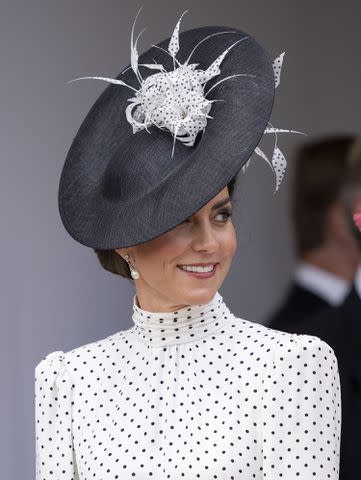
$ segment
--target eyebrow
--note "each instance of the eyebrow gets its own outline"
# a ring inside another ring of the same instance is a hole
[[[225,205],[230,202],[230,198],[228,196],[227,198],[219,202],[214,204],[211,209],[212,210],[214,210],[219,208]]]

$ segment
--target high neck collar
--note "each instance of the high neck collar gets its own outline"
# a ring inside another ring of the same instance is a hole
[[[205,304],[189,305],[175,311],[169,312],[151,312],[144,310],[137,305],[136,299],[136,295],[133,296],[133,313],[132,318],[134,324],[133,330],[142,342],[150,346],[161,346],[184,343],[204,338],[220,329],[230,322],[233,316],[224,302],[221,294],[217,291],[211,301]]]

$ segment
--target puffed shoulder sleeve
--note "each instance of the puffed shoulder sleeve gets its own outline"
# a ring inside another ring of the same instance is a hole
[[[279,340],[274,352],[273,362],[270,362],[264,385],[262,404],[262,430],[263,478],[269,480],[300,480],[307,479],[328,480],[338,480],[341,431],[341,392],[337,358],[329,345],[318,337],[304,334],[287,334]]]
[[[63,350],[50,353],[35,366],[35,427],[36,441],[35,445],[36,453],[36,480],[79,480],[74,451],[72,433],[72,397],[73,387],[71,378],[67,369]]]

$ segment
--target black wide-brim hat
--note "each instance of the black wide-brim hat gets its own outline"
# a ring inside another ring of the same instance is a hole
[[[109,249],[133,246],[155,238],[175,227],[202,207],[221,191],[248,161],[261,139],[270,117],[274,99],[275,85],[273,65],[267,51],[251,36],[237,29],[223,26],[206,26],[178,33],[180,48],[176,58],[183,64],[196,44],[205,37],[220,32],[228,32],[215,35],[200,43],[192,55],[191,63],[196,63],[204,71],[227,48],[242,38],[226,55],[220,67],[221,73],[207,82],[207,90],[222,79],[235,74],[248,74],[253,76],[242,76],[229,79],[214,87],[207,99],[223,100],[213,102],[206,128],[198,134],[193,147],[176,141],[172,157],[173,139],[171,132],[153,126],[134,133],[124,113],[133,92],[123,85],[109,84],[87,114],[71,145],[64,164],[59,184],[58,201],[61,218],[68,233],[81,244],[96,249]],[[158,44],[162,49],[153,46],[139,57],[138,64],[160,63],[169,71],[174,70],[173,59],[167,52],[170,37]],[[140,84],[129,64],[116,78],[137,89]],[[144,66],[139,65],[139,71],[144,79],[155,72]]]

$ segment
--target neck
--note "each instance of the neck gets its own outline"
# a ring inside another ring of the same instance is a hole
[[[133,314],[132,318],[134,323],[133,332],[141,342],[145,343],[150,347],[162,347],[168,345],[181,344],[193,341],[204,340],[206,337],[215,335],[217,331],[231,323],[234,317],[223,300],[221,294],[217,291],[212,299],[208,302],[204,304],[190,305],[171,312],[162,312],[148,311],[139,307],[136,302],[136,294],[133,298]]]
[[[162,312],[167,313],[176,311],[191,305],[207,304],[213,299],[216,292],[214,290],[205,288],[203,289],[188,289],[184,294],[182,291],[177,294],[177,298],[172,298],[164,294],[161,288],[156,289],[143,281],[143,279],[138,279],[136,286],[136,304],[142,309],[150,312],[154,312],[158,313]],[[182,300],[182,304],[178,302]]]

